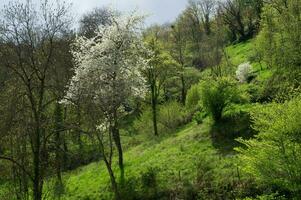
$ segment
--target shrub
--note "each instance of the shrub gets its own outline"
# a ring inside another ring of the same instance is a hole
[[[274,189],[276,188],[279,192],[288,193],[292,194],[294,196],[301,193],[301,141],[300,137],[301,125],[300,119],[301,113],[301,98],[299,97],[283,104],[279,104],[273,103],[267,106],[262,106],[251,112],[251,116],[254,123],[254,129],[259,132],[255,139],[245,140],[240,139],[239,141],[247,147],[245,148],[237,148],[237,151],[241,153],[239,157],[242,164],[242,170],[247,176],[251,176],[259,183]]]
[[[175,129],[189,121],[189,115],[181,105],[177,102],[174,101],[158,106],[157,120],[158,130],[159,134],[169,133],[175,130]],[[136,120],[135,120],[133,125],[135,130],[139,133],[143,133],[151,135],[153,134],[153,130],[152,115],[151,110],[148,108],[143,111],[143,112],[140,117]]]
[[[153,135],[153,126],[152,117],[152,113],[150,108],[146,108],[142,113],[139,118],[134,121],[133,124],[134,130],[138,133],[143,133],[149,135]],[[160,132],[160,127],[158,127],[158,128]]]
[[[198,103],[200,100],[201,99],[200,88],[198,84],[194,84],[196,85],[192,85],[192,87],[188,90],[186,98],[186,102],[185,105],[188,110],[192,110],[193,111],[198,107]]]
[[[217,80],[213,80],[203,81],[201,84],[201,104],[205,111],[212,116],[215,121],[219,121],[222,117],[222,114],[225,108],[232,103],[239,102],[239,94],[238,89],[236,85],[236,82],[230,78],[226,77],[221,77],[223,78],[218,78]]]
[[[239,81],[239,82],[243,83],[248,82],[249,79],[251,75],[252,71],[252,67],[250,63],[248,62],[244,63],[243,63],[238,66],[236,73],[236,77]]]
[[[142,173],[141,178],[142,195],[144,199],[156,199],[158,190],[157,181],[157,169],[153,168],[148,168],[146,172]]]
[[[167,132],[175,130],[175,129],[184,124],[188,121],[187,116],[188,118],[188,115],[183,108],[180,103],[173,101],[159,107],[159,114],[158,119],[159,123],[163,125],[163,126]]]
[[[140,199],[140,195],[138,189],[137,189],[139,184],[138,180],[136,178],[130,177],[126,179],[123,184],[120,184],[119,188],[120,196],[122,196],[122,199],[125,200],[136,200]]]
[[[193,120],[197,122],[197,124],[201,124],[207,115],[208,114],[203,111],[197,111],[193,116]]]
[[[262,100],[263,93],[264,89],[264,86],[259,84],[250,83],[249,85],[248,83],[248,86],[246,90],[250,97],[250,101],[253,103],[257,102],[261,102]]]

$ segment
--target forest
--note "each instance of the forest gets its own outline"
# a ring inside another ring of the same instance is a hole
[[[77,22],[71,10],[72,4],[59,0],[18,1],[12,0],[1,7],[0,16],[0,200],[230,200],[301,200],[301,0],[187,0],[187,7],[170,23],[147,25],[145,21],[149,14],[136,11],[125,12],[109,7],[96,7],[82,15]]]

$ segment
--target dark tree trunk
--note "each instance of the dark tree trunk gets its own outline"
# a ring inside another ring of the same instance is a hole
[[[115,199],[116,200],[121,200],[119,192],[118,187],[115,176],[114,177],[114,173],[111,166],[111,163],[109,163],[105,155],[103,154],[104,155],[103,158],[107,168],[110,178],[112,189],[114,193]]]
[[[185,105],[186,96],[185,81],[184,75],[182,73],[181,78],[181,86],[182,84],[181,93],[181,99],[182,105]]]
[[[111,135],[109,136],[110,138],[110,149],[111,149],[108,156],[106,155],[105,150],[105,148],[102,140],[97,134],[97,138],[99,142],[99,145],[102,156],[106,166],[107,170],[108,171],[111,183],[111,186],[114,193],[114,199],[117,200],[121,200],[120,193],[119,195],[118,185],[116,181],[116,179],[114,173],[112,169],[112,158],[113,154],[112,147],[113,143],[112,145]]]
[[[57,102],[54,115],[55,119],[55,143],[56,147],[55,152],[56,168],[57,182],[61,187],[62,185],[62,180],[61,173],[62,165],[61,167],[62,160],[61,143],[62,143],[61,139],[61,135],[63,119],[63,112],[60,104],[58,103]]]
[[[151,87],[151,94],[152,111],[153,123],[154,135],[157,136],[158,136],[157,118],[157,100],[155,87],[154,83],[155,84],[154,82],[153,85]]]
[[[114,141],[117,148],[118,154],[118,161],[120,172],[120,180],[122,184],[124,181],[124,171],[123,154],[122,146],[121,142],[120,135],[118,127],[114,126],[112,132]]]
[[[40,164],[40,148],[36,148],[35,152],[34,153],[34,163],[33,161],[34,167],[34,177],[33,188],[34,200],[41,200],[42,196],[42,190],[41,192],[42,185],[41,181]]]

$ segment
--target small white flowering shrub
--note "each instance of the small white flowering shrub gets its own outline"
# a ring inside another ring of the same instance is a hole
[[[243,83],[247,82],[248,78],[250,75],[253,69],[252,70],[252,66],[249,62],[245,62],[245,63],[240,64],[237,69],[236,73],[236,77],[239,81],[239,82]]]

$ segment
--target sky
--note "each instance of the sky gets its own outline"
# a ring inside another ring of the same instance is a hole
[[[178,15],[181,11],[185,9],[188,0],[69,0],[70,3],[72,1],[75,12],[81,14],[86,12],[97,6],[101,7],[102,6],[112,6],[112,7],[122,11],[130,11],[136,9],[140,12],[146,13],[150,15],[147,19],[146,22],[148,25],[156,23],[161,24],[175,20]]]
[[[146,20],[146,25],[159,24],[163,24],[167,22],[171,22],[175,20],[178,15],[185,9],[188,0],[65,0],[65,1],[73,4],[73,11],[76,15],[77,20],[82,14],[87,12],[95,7],[110,6],[124,12],[135,10],[135,9],[141,12],[149,14],[149,16]],[[4,4],[12,0],[0,0],[0,5],[2,8]],[[38,0],[33,0],[36,1]]]

